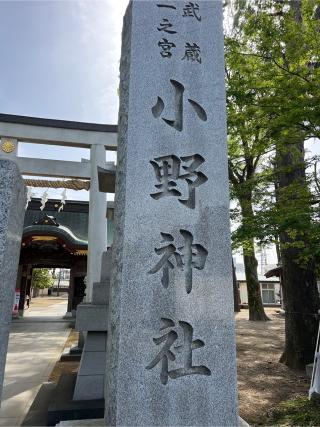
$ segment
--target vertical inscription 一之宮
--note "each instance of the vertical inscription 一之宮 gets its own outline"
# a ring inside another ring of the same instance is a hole
[[[182,132],[183,128],[183,115],[184,97],[184,93],[185,89],[184,85],[176,80],[170,79],[170,82],[174,89],[174,99],[175,117],[173,120],[165,118],[161,118],[164,122],[178,131]],[[194,100],[188,98],[188,101],[196,113],[199,119],[203,121],[207,121],[207,114],[203,107],[199,103]],[[161,97],[158,96],[156,104],[150,109],[154,117],[155,118],[159,118],[164,110],[165,106],[164,102]]]
[[[195,350],[205,346],[205,342],[199,339],[193,340],[193,328],[190,323],[183,321],[178,321],[177,326],[171,318],[161,318],[163,326],[160,329],[160,331],[169,330],[165,334],[157,338],[153,338],[154,343],[157,345],[164,343],[162,348],[159,352],[146,368],[149,370],[153,369],[157,364],[161,363],[160,381],[163,385],[167,384],[169,378],[174,380],[189,375],[201,375],[210,376],[211,372],[210,369],[203,365],[197,366],[193,366],[192,357],[192,352]],[[169,362],[176,362],[179,367],[175,369],[169,369]]]
[[[198,154],[195,154],[190,156],[184,156],[180,157],[173,155],[164,156],[156,158],[150,162],[154,169],[155,175],[158,182],[155,186],[159,191],[149,195],[156,200],[169,196],[181,197],[177,200],[186,207],[193,209],[195,208],[195,189],[206,182],[208,179],[205,174],[197,170],[200,165],[205,161],[203,157]],[[180,187],[183,182],[187,183],[188,194],[188,198],[181,198],[183,189]],[[181,171],[181,163],[186,163],[182,166],[183,172]]]
[[[158,46],[160,49],[160,54],[162,58],[171,58],[172,54],[171,50],[176,47],[175,43],[173,41],[166,39],[168,38],[163,38],[158,42]],[[173,26],[169,20],[168,18],[163,18],[162,22],[161,22],[157,28],[158,31],[163,31],[167,33],[172,35],[177,33],[178,32],[170,28],[174,27]],[[176,7],[174,5],[164,4],[157,4],[157,7],[161,9],[167,9],[176,10]]]
[[[163,246],[155,249],[156,254],[161,256],[161,258],[153,268],[147,273],[154,274],[162,270],[162,275],[161,282],[164,288],[168,288],[170,280],[170,276],[169,272],[175,268],[184,273],[185,283],[185,289],[188,294],[192,291],[193,279],[193,269],[201,270],[204,268],[208,254],[208,252],[202,245],[193,243],[193,237],[192,233],[184,229],[180,229],[180,233],[183,238],[184,244],[177,248],[174,241],[174,237],[170,234],[161,232]]]

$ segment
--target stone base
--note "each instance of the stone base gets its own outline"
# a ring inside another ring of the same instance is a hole
[[[62,317],[65,319],[69,319],[67,320],[71,319],[69,320],[75,319],[75,314],[74,316],[73,312],[66,312],[66,314]]]
[[[74,396],[74,400],[80,400],[103,399],[104,395],[104,381],[106,366],[106,352],[107,332],[88,332],[87,337],[81,359],[81,362],[75,388]]]
[[[86,303],[82,303],[78,305],[77,312],[75,328],[78,331],[107,331],[107,306],[105,305]]]
[[[81,426],[105,426],[105,423],[103,419],[89,419],[87,420],[65,421],[59,423],[57,426],[65,427],[70,426],[76,426],[74,427]],[[248,423],[246,423],[243,419],[239,417],[239,427],[250,427]]]
[[[69,347],[64,350],[60,358],[61,363],[62,362],[75,361],[80,361],[82,352],[82,349],[76,349],[79,351],[72,351],[72,348]]]
[[[29,427],[38,426],[43,426],[47,425],[47,421],[48,407],[53,398],[56,388],[56,384],[51,382],[43,383],[36,396],[30,408],[21,425],[22,427],[31,426]]]
[[[83,346],[81,346],[77,345],[79,346],[70,347],[70,353],[73,354],[79,354],[81,355],[83,351]]]
[[[76,379],[76,374],[63,374],[60,379],[57,385],[48,409],[48,417],[47,426],[53,426],[62,421],[73,420],[77,420],[76,425],[81,425],[78,420],[82,420],[102,418],[104,417],[104,399],[75,401],[73,400],[73,396]]]
[[[76,330],[82,331],[87,333],[76,383],[73,399],[77,401],[97,399],[104,399],[104,384],[106,365],[107,322],[109,285],[107,273],[106,271],[100,282],[93,283],[92,303],[80,304],[77,309],[76,324]],[[107,261],[111,262],[111,250],[104,257]]]
[[[56,426],[60,427],[73,426],[77,427],[80,426],[105,426],[104,419],[90,419],[86,420],[82,420],[68,421],[63,421],[56,425]]]

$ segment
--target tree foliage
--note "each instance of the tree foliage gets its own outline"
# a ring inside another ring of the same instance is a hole
[[[32,278],[32,282],[33,286],[39,289],[43,289],[51,287],[53,285],[54,281],[50,272],[49,269],[43,268],[35,268],[34,270],[33,268]]]
[[[232,215],[241,225],[233,235],[234,247],[240,247],[247,237],[252,237],[262,242],[273,242],[278,231],[286,230],[291,234],[301,233],[310,227],[310,217],[318,222],[318,198],[310,193],[310,181],[313,177],[306,177],[304,185],[296,181],[287,186],[285,190],[278,189],[277,202],[274,187],[279,179],[279,174],[301,167],[306,168],[305,159],[300,157],[301,143],[309,138],[319,136],[320,126],[320,61],[319,54],[320,38],[319,1],[313,0],[290,2],[274,0],[254,0],[236,3],[243,8],[238,11],[237,18],[238,25],[231,36],[226,38],[229,152],[230,163],[236,179],[240,185],[232,187],[232,195],[237,198],[238,194],[251,192],[255,215],[245,221],[239,221],[241,214],[240,207],[234,209]],[[289,154],[294,158],[291,166],[277,164],[276,151]],[[295,12],[300,3],[303,25],[296,19]],[[312,234],[318,234],[316,230],[312,230]],[[313,249],[318,245],[316,239]]]
[[[233,246],[252,247],[254,241],[262,242],[273,242],[279,239],[283,270],[283,283],[286,312],[286,348],[282,360],[290,366],[300,368],[312,358],[316,327],[316,315],[319,303],[316,281],[315,267],[319,257],[319,198],[314,189],[314,176],[308,173],[304,144],[310,137],[320,137],[320,0],[236,0],[236,24],[226,40],[227,85],[229,149],[229,174],[232,185],[232,194],[239,203],[232,213],[239,225],[233,235]]]

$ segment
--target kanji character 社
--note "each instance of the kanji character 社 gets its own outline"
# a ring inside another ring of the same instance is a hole
[[[188,323],[184,321],[177,322],[177,327],[173,320],[169,318],[161,318],[163,326],[160,329],[160,331],[170,329],[167,333],[162,336],[157,338],[153,338],[154,343],[157,345],[164,343],[164,345],[160,351],[146,368],[146,369],[151,370],[159,363],[161,363],[160,382],[166,386],[169,378],[174,380],[189,375],[202,375],[211,376],[211,371],[207,367],[202,365],[198,366],[192,366],[192,352],[197,349],[205,346],[205,342],[199,339],[193,341],[193,327]],[[181,367],[169,370],[169,362],[176,362],[176,365],[181,365]],[[180,338],[179,331],[182,330],[181,345],[177,345],[172,349],[173,344]]]

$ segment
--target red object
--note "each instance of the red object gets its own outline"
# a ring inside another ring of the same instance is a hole
[[[19,315],[18,314],[19,305],[20,295],[20,289],[16,289],[15,291],[13,305],[12,315],[15,316]]]

